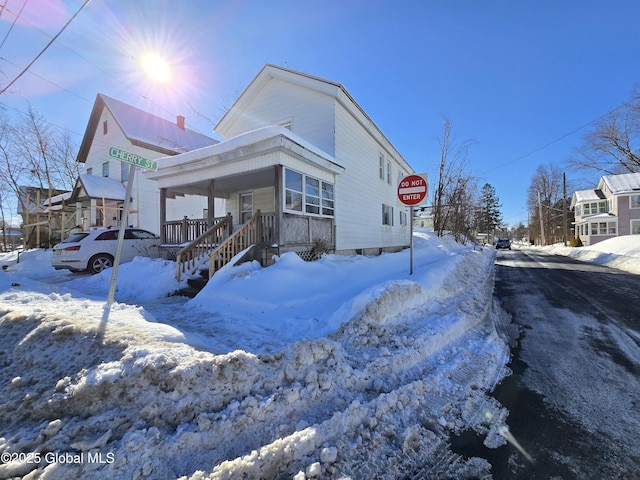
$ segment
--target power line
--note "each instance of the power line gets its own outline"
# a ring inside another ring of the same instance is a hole
[[[71,17],[58,33],[51,39],[43,49],[12,81],[5,87],[0,91],[0,95],[4,93],[20,78],[25,74],[28,70],[44,53],[53,43],[64,31],[68,26],[77,16],[91,0],[85,0],[85,1],[75,14]]]
[[[0,44],[0,49],[3,47],[8,37],[12,31],[17,21],[20,17],[22,13],[28,2],[28,0],[25,0],[20,10],[16,16],[15,16],[13,21],[10,27],[5,36]],[[2,10],[0,10],[0,16],[6,5],[6,4],[2,6]]]
[[[614,112],[636,101],[636,99],[632,99],[619,105],[605,113],[559,137],[523,155],[505,163],[499,165],[489,170],[482,172],[482,173],[486,174],[520,161],[561,141],[573,135],[579,131],[591,125]]]

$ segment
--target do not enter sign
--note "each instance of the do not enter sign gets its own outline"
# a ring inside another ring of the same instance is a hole
[[[398,198],[403,204],[413,206],[419,204],[426,198],[428,189],[426,178],[420,175],[409,175],[402,178],[398,186]]]

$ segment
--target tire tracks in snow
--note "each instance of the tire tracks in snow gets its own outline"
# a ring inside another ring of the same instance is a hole
[[[352,475],[356,477],[394,478],[396,472],[411,470],[423,474],[441,471],[455,471],[460,477],[466,470],[471,476],[488,471],[487,463],[478,459],[465,460],[448,450],[446,439],[450,431],[471,426],[487,433],[506,416],[505,410],[485,395],[507,373],[508,349],[495,330],[492,318],[493,256],[485,255],[473,263],[460,259],[449,283],[459,285],[446,298],[416,307],[407,312],[400,310],[404,299],[425,294],[416,284],[401,282],[388,286],[386,292],[360,314],[330,336],[342,376],[328,368],[318,375],[317,362],[300,371],[287,393],[275,393],[270,399],[283,408],[264,426],[277,432],[272,438],[244,454],[218,464],[209,475],[197,474],[190,478],[278,477],[284,475],[317,476]],[[322,374],[330,385],[327,391],[310,402],[303,397],[309,392],[301,379],[318,380]],[[470,285],[470,269],[485,268],[486,273],[479,285]]]

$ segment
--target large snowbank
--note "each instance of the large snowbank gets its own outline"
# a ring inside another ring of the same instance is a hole
[[[629,235],[612,238],[589,246],[576,248],[566,247],[559,245],[555,245],[544,248],[551,253],[570,256],[578,260],[607,266],[633,273],[640,273],[640,235]]]
[[[331,255],[309,264],[292,255],[283,255],[275,265],[264,269],[251,262],[221,273],[194,300],[165,296],[180,286],[172,279],[174,265],[160,260],[139,259],[121,266],[115,304],[109,308],[104,304],[111,272],[90,276],[55,271],[48,266],[49,251],[27,251],[0,276],[0,389],[0,449],[10,461],[0,465],[0,477],[53,478],[311,478],[395,478],[407,472],[471,479],[489,473],[489,463],[480,459],[463,459],[449,451],[448,434],[471,427],[486,436],[485,444],[496,447],[505,441],[501,434],[507,412],[487,394],[507,372],[509,348],[494,326],[505,322],[492,307],[494,249],[476,250],[419,231],[416,238],[414,275],[409,275],[409,252],[372,257]]]

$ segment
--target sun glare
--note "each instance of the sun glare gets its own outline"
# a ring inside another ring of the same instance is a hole
[[[171,79],[171,70],[168,62],[164,58],[157,54],[153,53],[150,53],[143,56],[142,61],[142,65],[147,76],[152,80],[159,83],[168,83]]]

